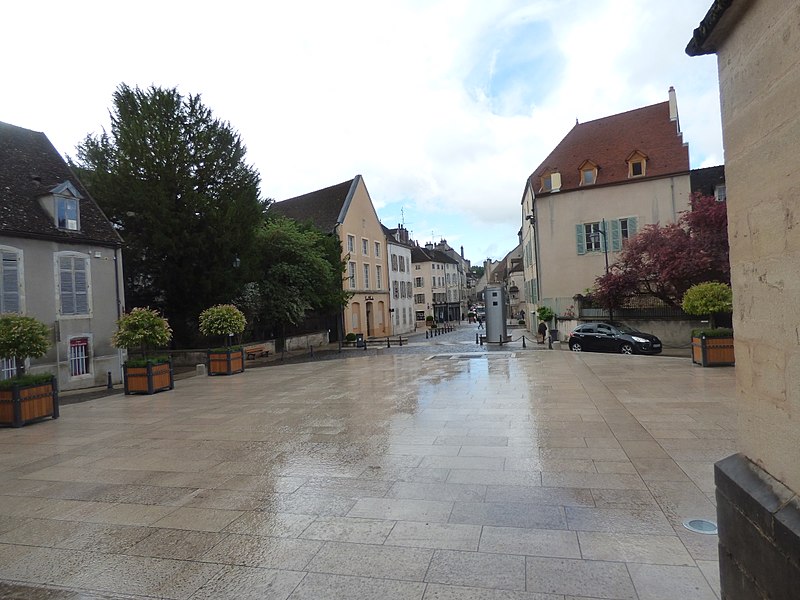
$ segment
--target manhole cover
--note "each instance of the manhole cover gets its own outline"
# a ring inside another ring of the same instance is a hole
[[[711,535],[717,534],[717,524],[712,521],[704,519],[691,519],[683,522],[684,527],[689,530],[696,533]]]

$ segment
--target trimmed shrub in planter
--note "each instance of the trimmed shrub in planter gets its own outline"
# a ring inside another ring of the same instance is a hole
[[[715,328],[713,329],[696,329],[692,331],[692,362],[704,367],[717,366],[731,366],[735,364],[734,341],[733,330],[725,328]]]
[[[14,359],[17,369],[17,375],[0,383],[0,423],[17,427],[44,417],[58,418],[59,412],[56,378],[49,374],[25,375],[25,361],[27,357],[38,358],[45,354],[49,346],[49,328],[43,323],[31,317],[14,314],[0,315],[0,358]]]
[[[174,388],[174,380],[172,364],[168,357],[147,355],[152,348],[165,346],[171,338],[172,332],[167,321],[156,310],[148,308],[134,308],[131,312],[123,315],[117,322],[118,331],[112,336],[112,346],[129,350],[138,349],[142,359],[128,359],[123,367],[125,394],[139,393],[150,394]]]
[[[715,327],[715,314],[732,312],[732,292],[729,285],[716,282],[705,282],[691,287],[685,294],[681,306],[686,313],[701,316],[708,316],[710,328],[706,329],[697,329],[692,331],[692,361],[705,367],[712,366],[730,366],[735,364],[734,338],[732,329]]]
[[[223,336],[226,344],[226,348],[211,349],[207,350],[207,369],[208,375],[230,375],[243,372],[245,363],[244,349],[240,346],[230,347],[230,340],[234,335],[242,333],[246,325],[245,315],[235,306],[229,305],[216,305],[205,310],[200,314],[199,323],[200,332],[207,336]]]

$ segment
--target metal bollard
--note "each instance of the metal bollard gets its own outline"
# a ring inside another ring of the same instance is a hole
[[[503,344],[503,340],[502,333],[499,337],[499,345],[502,346]]]
[[[111,371],[107,371],[107,389],[111,390],[112,388],[113,390],[112,376]]]
[[[312,344],[310,347],[310,356],[312,359],[314,355],[313,346]]]
[[[526,347],[526,339],[524,335],[522,337],[522,346],[524,350]]]
[[[480,334],[476,333],[476,345],[479,344],[479,335]]]
[[[391,348],[390,339],[388,335],[387,338],[387,348]]]
[[[401,335],[399,338],[399,344],[401,348],[403,345],[403,339]]]
[[[427,329],[425,333],[426,335],[426,339],[430,339],[429,338],[428,330]]]
[[[484,340],[483,337],[478,338],[480,339],[480,345],[482,348]]]
[[[365,351],[367,350],[367,340],[368,339],[364,338],[364,342],[363,346]]]
[[[548,335],[548,349],[553,349],[552,344],[552,336]]]

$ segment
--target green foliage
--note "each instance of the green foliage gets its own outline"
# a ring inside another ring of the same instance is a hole
[[[199,326],[200,330],[203,335],[210,336],[215,335],[226,336],[242,333],[246,325],[246,320],[245,316],[235,305],[228,304],[214,306],[207,309],[202,312],[199,317]]]
[[[316,311],[322,314],[334,314],[347,304],[351,294],[343,290],[343,279],[345,264],[342,259],[341,244],[337,238],[323,233],[309,224],[301,223],[281,217],[268,219],[259,229],[256,236],[257,270],[255,280],[247,285],[236,303],[244,309],[249,320],[263,327],[279,327],[287,323],[296,325],[304,319],[308,311]]]
[[[356,334],[351,332],[346,334],[345,339],[348,342],[352,342],[356,340]]]
[[[250,276],[253,243],[265,206],[259,197],[260,176],[255,168],[245,162],[246,149],[238,133],[228,123],[215,118],[197,95],[183,96],[175,89],[152,87],[144,90],[121,84],[113,94],[110,131],[88,136],[77,148],[77,161],[72,165],[125,241],[123,256],[127,305],[157,307],[174,323],[178,342],[194,339],[197,315],[203,308],[233,299]],[[241,268],[232,266],[238,256]]]
[[[426,323],[430,324],[430,323],[434,321],[434,317],[431,315],[427,315],[425,318]]]
[[[542,321],[549,322],[556,316],[553,310],[546,306],[538,307],[537,313],[539,320]]]
[[[159,355],[145,358],[133,359],[128,359],[125,363],[126,366],[135,368],[146,367],[148,363],[155,365],[163,364],[169,362],[169,356],[165,355]]]
[[[0,390],[10,390],[15,384],[21,387],[45,384],[51,382],[53,378],[53,374],[27,374],[4,380],[0,380]]]
[[[682,302],[682,307],[685,312],[692,315],[710,315],[716,313],[727,313],[732,311],[732,291],[730,286],[724,283],[712,282],[704,282],[693,286],[685,292]]]
[[[692,337],[722,338],[733,337],[733,330],[729,328],[700,328],[692,330]]]
[[[117,321],[117,330],[112,337],[112,343],[113,347],[129,349],[139,348],[142,357],[146,358],[148,350],[155,347],[163,347],[169,342],[172,336],[172,331],[167,320],[160,315],[155,309],[145,308],[135,308],[123,315]]]
[[[34,318],[12,313],[0,315],[0,358],[16,359],[17,371],[20,376],[24,375],[24,362],[27,357],[38,358],[45,355],[50,345],[50,331],[47,325]]]
[[[519,319],[518,322],[519,325],[525,325],[526,323],[524,319]]]

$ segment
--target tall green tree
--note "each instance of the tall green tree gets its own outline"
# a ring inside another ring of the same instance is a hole
[[[248,316],[248,320],[259,330],[281,332],[284,325],[299,325],[311,311],[319,315],[337,315],[351,295],[343,290],[343,280],[345,269],[340,241],[336,237],[323,233],[312,226],[281,217],[271,217],[259,228],[256,245],[258,256],[256,267],[257,278],[247,286],[245,292],[237,302]]]
[[[183,96],[175,89],[149,88],[145,90],[121,84],[113,94],[110,131],[88,136],[77,148],[77,161],[73,163],[87,187],[125,240],[123,255],[127,306],[158,306],[174,327],[176,343],[187,343],[195,333],[197,315],[208,306],[231,301],[248,278],[247,267],[252,264],[252,246],[266,204],[260,199],[258,172],[245,162],[246,147],[231,125],[214,117],[198,95]]]

